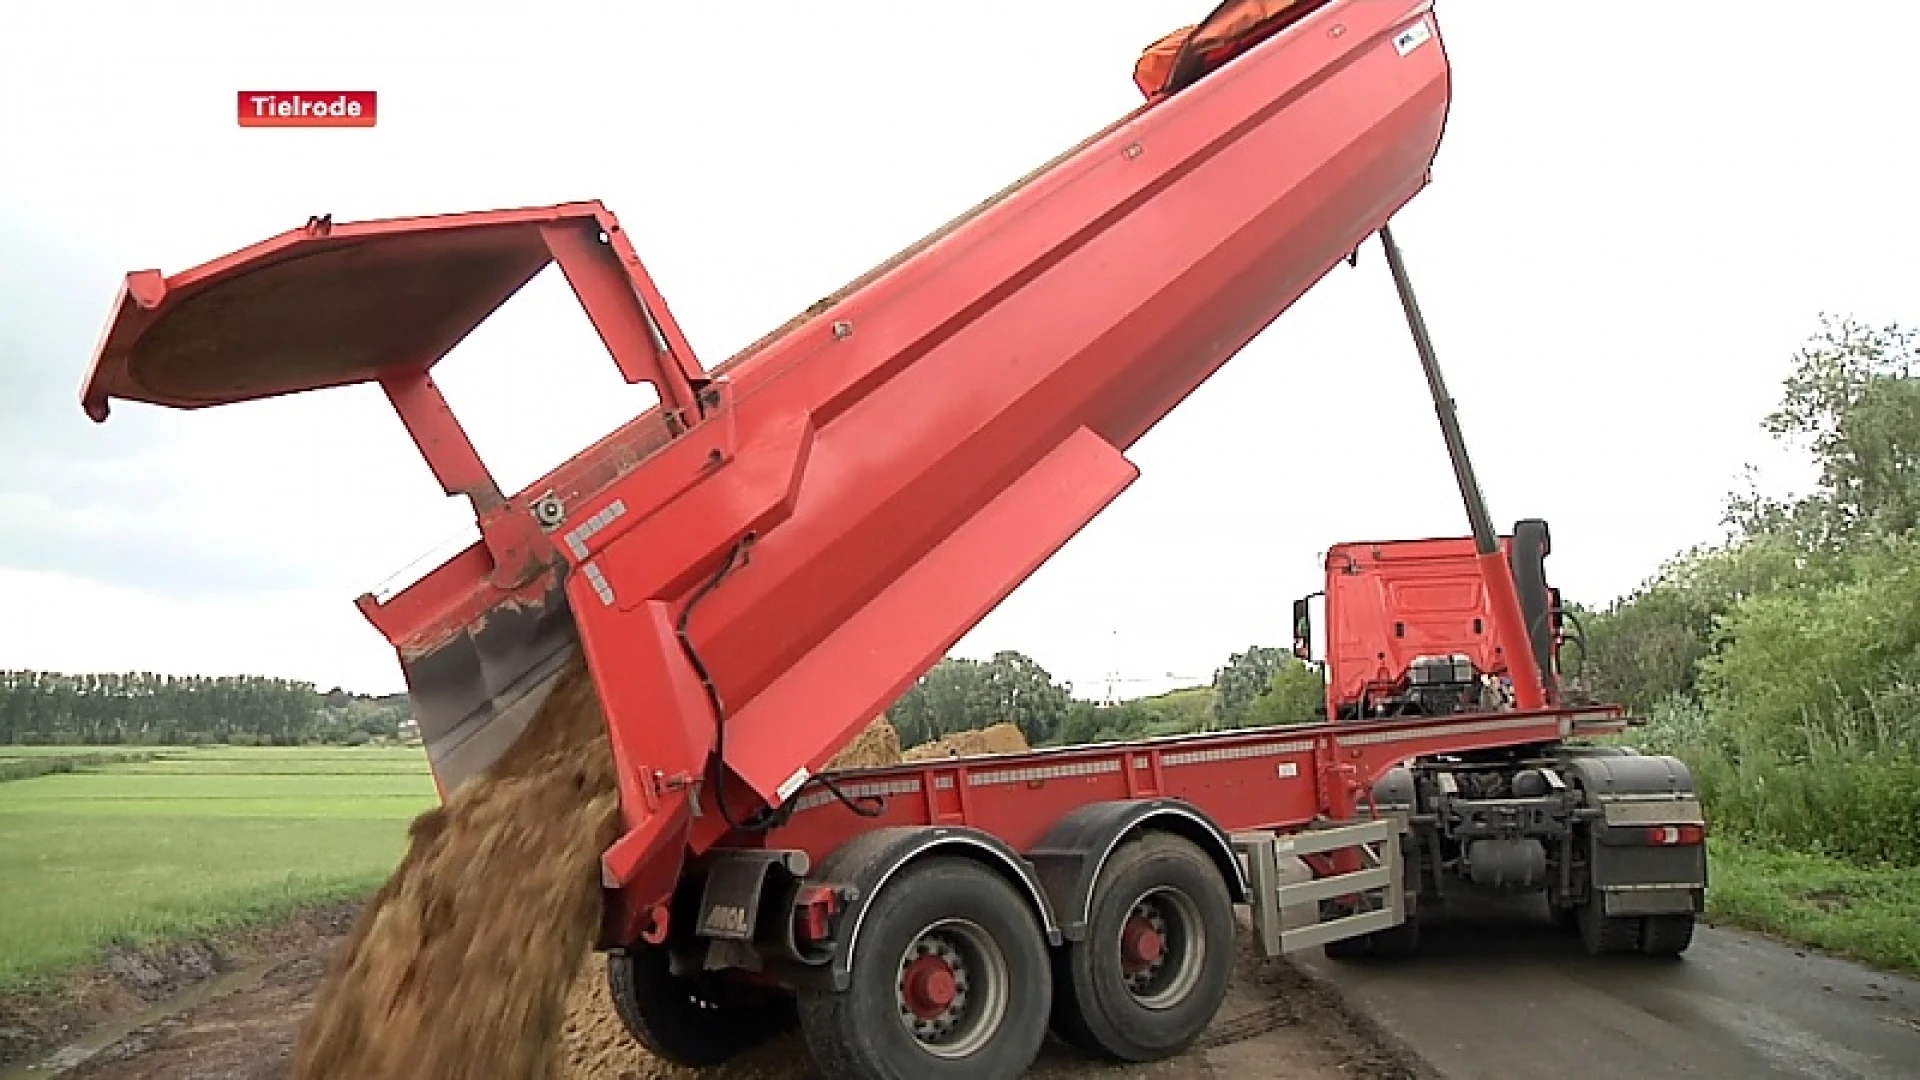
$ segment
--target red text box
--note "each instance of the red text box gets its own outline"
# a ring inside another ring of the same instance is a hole
[[[238,123],[243,127],[374,127],[377,115],[377,94],[373,91],[239,91],[238,96]]]

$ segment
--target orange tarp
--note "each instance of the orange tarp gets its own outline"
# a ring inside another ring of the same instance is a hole
[[[1177,90],[1276,33],[1320,5],[1325,0],[1226,0],[1202,23],[1181,28],[1162,37],[1143,52],[1135,65],[1134,82],[1149,100]]]

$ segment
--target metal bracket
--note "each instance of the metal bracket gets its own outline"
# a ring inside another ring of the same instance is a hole
[[[1285,835],[1263,832],[1235,834],[1235,850],[1247,863],[1254,930],[1264,956],[1273,957],[1398,926],[1407,918],[1401,849],[1401,823],[1393,818],[1381,819]],[[1324,853],[1351,847],[1359,848],[1369,865],[1361,869],[1300,882],[1281,884],[1278,859]],[[1320,901],[1355,894],[1366,896],[1377,893],[1378,907],[1323,921],[1318,914]],[[1283,915],[1288,909],[1308,905],[1314,913],[1313,921],[1295,929],[1283,928]]]

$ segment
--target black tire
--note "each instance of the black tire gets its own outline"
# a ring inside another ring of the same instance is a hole
[[[1576,922],[1584,949],[1591,955],[1606,955],[1633,952],[1639,948],[1642,930],[1640,917],[1626,916],[1606,916],[1601,905],[1601,899],[1597,893],[1576,909]]]
[[[1236,961],[1236,927],[1231,896],[1214,861],[1191,841],[1169,833],[1149,832],[1124,844],[1114,853],[1095,884],[1086,939],[1063,946],[1054,953],[1054,1029],[1066,1041],[1090,1053],[1120,1062],[1147,1063],[1176,1055],[1191,1046],[1213,1020],[1227,991]],[[1129,955],[1128,939],[1154,943],[1147,955]]]
[[[1322,946],[1323,954],[1327,959],[1337,961],[1347,961],[1361,959],[1372,955],[1373,949],[1372,935],[1362,935],[1329,942]]]
[[[1046,1035],[1052,987],[1047,945],[1028,899],[992,870],[964,858],[934,858],[906,867],[874,897],[855,943],[850,985],[845,992],[803,991],[799,998],[800,1024],[817,1066],[824,1075],[849,1080],[1000,1080],[1021,1077],[1036,1059]],[[947,970],[938,993],[950,997],[944,1013],[932,1017],[912,1012],[911,973],[930,957]],[[951,1020],[945,1046],[937,1049],[907,1025],[926,1024],[934,1040],[942,1038],[936,1026]]]
[[[1676,957],[1688,950],[1692,940],[1696,919],[1693,913],[1646,916],[1642,927],[1639,945],[1641,951],[1651,956]]]
[[[1574,933],[1578,931],[1579,919],[1579,910],[1575,905],[1551,907],[1550,916],[1555,926],[1563,932]]]
[[[1415,955],[1419,950],[1421,942],[1421,925],[1410,915],[1405,921],[1394,927],[1366,935],[1371,941],[1373,955],[1386,958],[1405,958]]]
[[[672,974],[666,950],[641,943],[607,957],[608,988],[615,1010],[633,1038],[655,1056],[691,1069],[715,1066],[791,1027],[797,1021],[792,997],[726,982],[717,977],[694,979]]]

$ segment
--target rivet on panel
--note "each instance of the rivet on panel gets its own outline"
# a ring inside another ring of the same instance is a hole
[[[1343,35],[1346,31],[1344,24],[1335,24],[1329,31],[1329,38],[1337,38]]]
[[[851,321],[837,321],[832,324],[832,332],[834,337],[839,340],[843,340],[851,335],[853,331],[853,327]]]

